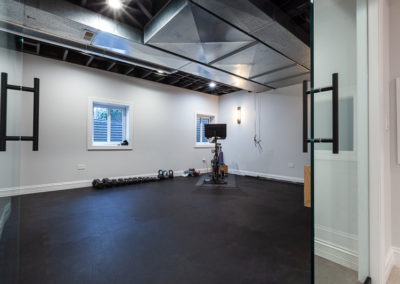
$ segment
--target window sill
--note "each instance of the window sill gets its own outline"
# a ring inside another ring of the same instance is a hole
[[[214,144],[208,143],[206,144],[197,144],[193,147],[196,148],[214,148],[215,146]]]
[[[133,150],[133,147],[130,145],[126,146],[90,146],[88,147],[88,151],[129,151]]]

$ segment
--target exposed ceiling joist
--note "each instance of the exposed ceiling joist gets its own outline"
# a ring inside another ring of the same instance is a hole
[[[205,85],[200,85],[196,87],[191,90],[197,91],[203,88],[204,86]]]
[[[132,65],[119,61],[114,58],[109,58],[98,55],[89,54],[82,51],[77,51],[66,46],[59,46],[56,44],[45,42],[32,38],[23,38],[22,42],[20,36],[13,35],[15,40],[15,48],[17,50],[43,57],[85,66],[92,68],[101,69],[105,71],[114,72],[132,77],[142,78],[146,80],[160,83],[190,90],[194,90],[213,95],[222,95],[231,92],[241,90],[218,82],[218,88],[210,89],[209,86],[210,81],[204,78],[188,73],[180,71],[169,73],[170,72],[161,73],[154,70],[150,70],[140,65]],[[35,52],[37,46],[40,46],[40,55]]]
[[[159,82],[160,82],[164,80],[166,78],[164,76],[160,76],[159,78],[154,81]]]
[[[145,72],[141,77],[143,79],[147,78],[149,76],[154,72],[150,70],[150,71]]]
[[[196,81],[191,81],[193,82],[189,82],[180,86],[180,87],[185,88],[186,88],[194,84]]]
[[[91,64],[94,59],[94,56],[90,56],[86,62],[86,64],[84,65],[89,66]]]
[[[125,76],[126,75],[130,74],[134,69],[135,71],[135,67],[131,66],[133,67],[131,67],[125,72]]]
[[[116,65],[116,62],[112,62],[111,65],[110,63],[106,70],[109,71]]]
[[[179,82],[182,78],[177,78],[175,79],[170,81],[170,84],[174,85],[175,84]]]
[[[151,20],[153,16],[152,15],[143,4],[141,1],[142,0],[136,0],[135,3],[143,13],[149,20]]]
[[[69,51],[68,49],[65,49],[63,53],[63,55],[62,60],[65,61],[66,61]]]

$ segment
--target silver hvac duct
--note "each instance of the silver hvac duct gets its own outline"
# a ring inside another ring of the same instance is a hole
[[[247,90],[258,92],[299,82],[308,78],[307,58],[301,54],[307,48],[301,47],[296,38],[287,31],[283,31],[275,21],[269,25],[279,32],[281,36],[268,43],[261,40],[263,36],[256,34],[262,30],[249,28],[246,32],[231,15],[237,8],[238,3],[249,5],[248,20],[254,15],[265,20],[259,25],[266,29],[267,16],[245,0],[197,0],[193,1],[183,0],[172,0],[157,14],[145,28],[143,32],[63,0],[26,0],[24,5],[18,1],[8,0],[0,0],[0,29],[79,50],[86,53],[98,55],[144,67],[171,72],[178,70],[196,75]],[[285,46],[297,46],[298,55],[285,48]],[[246,20],[246,12],[240,16],[240,23]],[[216,4],[212,13],[206,9]],[[216,18],[215,13],[221,16]]]
[[[246,82],[257,83],[263,86],[277,88],[301,82],[309,77],[309,48],[287,30],[248,1],[240,0],[171,0],[150,23],[145,26],[144,35],[144,43],[186,58],[191,58],[200,63],[191,63],[181,69],[184,71],[214,79],[214,70],[222,70],[228,73],[244,78]],[[246,89],[238,81],[235,86]]]
[[[142,44],[142,32],[131,27],[119,23],[101,15],[65,1],[58,0],[54,1],[48,0],[26,0],[24,4],[11,0],[2,0],[0,3],[0,27],[4,30],[40,40],[71,48],[92,54],[105,57],[132,64],[170,73],[189,63],[181,58],[146,46]],[[87,33],[94,35],[92,37],[86,38]]]

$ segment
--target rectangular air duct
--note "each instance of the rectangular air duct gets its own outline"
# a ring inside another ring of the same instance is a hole
[[[299,83],[309,78],[308,61],[309,57],[300,55],[296,46],[302,46],[301,53],[309,53],[309,48],[294,36],[289,36],[289,32],[282,27],[277,28],[278,24],[247,1],[204,0],[200,1],[180,0],[171,0],[162,10],[145,28],[144,35],[144,43],[155,47],[196,61],[200,63],[193,67],[189,66],[184,67],[184,71],[195,72],[199,75],[209,74],[214,77],[214,72],[220,70],[230,74],[239,76],[248,83],[259,85],[259,90],[280,87],[288,84]],[[251,32],[258,33],[262,29],[273,39],[268,43],[262,41]],[[237,22],[242,20],[242,26],[246,25],[246,30],[232,23],[233,19]],[[243,8],[242,13],[236,13],[236,18],[228,16],[236,12],[235,8]],[[285,46],[293,46],[282,51],[277,49]],[[252,19],[258,16],[258,21]],[[286,50],[291,56],[284,53]],[[213,8],[212,13],[208,8]],[[237,7],[239,1],[241,7]],[[238,84],[236,86],[244,88]],[[225,15],[228,19],[223,18]]]

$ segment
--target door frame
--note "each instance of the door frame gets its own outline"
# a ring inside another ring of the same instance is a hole
[[[386,15],[384,15],[384,4],[385,0],[368,0],[368,82],[369,106],[369,190],[370,250],[370,275],[374,284],[384,284],[387,280],[386,264],[385,241],[387,234],[390,234],[390,228],[385,227],[385,219],[391,216],[385,216],[385,192],[390,192],[390,186],[384,178],[385,164],[384,153],[391,149],[385,149],[385,124],[386,116],[384,99],[385,95],[384,90],[384,79],[383,75],[384,69],[384,48],[385,44],[383,36],[385,27],[384,20]]]

